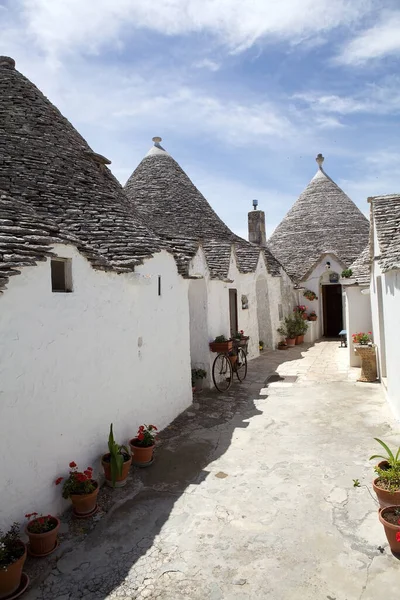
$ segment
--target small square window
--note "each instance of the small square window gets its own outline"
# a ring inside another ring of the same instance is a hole
[[[51,260],[51,272],[52,292],[72,292],[72,263],[71,259],[62,259],[57,258]]]

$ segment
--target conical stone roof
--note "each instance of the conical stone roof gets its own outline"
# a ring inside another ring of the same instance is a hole
[[[31,82],[15,69],[15,62],[10,57],[0,57],[0,194],[4,195],[0,207],[0,234],[3,238],[3,246],[0,253],[0,271],[7,264],[6,255],[24,255],[22,246],[19,254],[11,244],[36,245],[36,241],[28,235],[30,230],[57,228],[57,240],[72,243],[78,247],[96,268],[114,270],[118,272],[132,271],[136,265],[162,248],[162,241],[141,220],[126,197],[121,186],[106,166],[109,161],[93,151],[70,123]],[[24,207],[23,218],[18,217],[18,210],[12,218],[10,207],[13,198]],[[16,241],[10,235],[13,227],[21,227],[21,239]],[[14,267],[25,266],[22,258],[19,266],[17,259],[13,263]]]
[[[316,174],[269,239],[269,247],[291,277],[296,281],[300,281],[313,267],[322,255],[327,252],[335,254],[343,263],[346,267],[350,266],[366,247],[369,235],[369,222],[359,209],[343,191],[325,172],[322,167],[323,159],[322,155],[318,155],[317,160],[319,167]]]
[[[125,192],[139,214],[163,240],[168,240],[173,250],[178,245],[180,250],[181,264],[186,266],[197,250],[198,244],[202,244],[212,276],[222,278],[227,276],[232,245],[234,245],[239,268],[241,272],[254,272],[260,255],[260,248],[234,234],[220,218],[180,166],[161,145],[161,138],[153,138],[154,145],[129,178],[125,186]],[[269,272],[274,275],[280,275],[280,264],[266,247],[264,252]],[[184,256],[186,250],[186,260]]]

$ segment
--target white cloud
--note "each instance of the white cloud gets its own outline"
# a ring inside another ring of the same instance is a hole
[[[364,85],[363,89],[352,95],[346,96],[342,96],[320,91],[313,91],[305,93],[294,94],[292,98],[306,104],[316,113],[320,115],[326,114],[349,115],[359,113],[379,115],[386,115],[395,114],[400,111],[400,78],[396,76],[386,78],[379,84],[376,83]]]
[[[336,59],[339,63],[349,65],[362,65],[374,59],[378,59],[387,55],[400,54],[400,11],[395,12],[387,12],[383,15],[378,23],[372,27],[362,32],[346,44]]]
[[[203,69],[207,69],[213,72],[215,72],[219,70],[221,66],[220,63],[216,63],[218,62],[206,58],[196,62],[193,66],[196,68]]]
[[[124,36],[134,36],[137,29],[143,28],[167,35],[184,35],[192,33],[208,33],[233,50],[243,50],[262,38],[279,37],[295,43],[314,37],[320,38],[321,34],[341,25],[348,25],[356,21],[371,9],[373,0],[334,0],[301,0],[281,0],[277,2],[270,0],[252,0],[248,2],[241,0],[166,0],[119,0],[113,2],[109,0],[19,0],[27,27],[32,37],[45,52],[51,54],[68,53],[80,50],[96,53],[103,45],[119,42]]]

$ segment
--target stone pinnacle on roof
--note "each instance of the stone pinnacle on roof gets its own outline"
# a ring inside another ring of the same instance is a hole
[[[322,165],[324,161],[324,158],[322,154],[320,152],[315,159],[319,166],[319,169],[323,170],[322,169]]]
[[[158,136],[156,136],[151,139],[154,143],[154,144],[151,148],[145,156],[160,155],[170,156],[162,146],[161,147],[162,138]]]

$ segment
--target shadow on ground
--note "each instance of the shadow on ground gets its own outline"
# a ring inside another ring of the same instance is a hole
[[[133,469],[126,488],[118,490],[102,489],[99,501],[111,504],[108,513],[82,541],[71,546],[59,560],[49,564],[54,567],[39,587],[40,577],[37,584],[26,596],[27,600],[39,599],[44,600],[103,600],[111,595],[114,589],[126,582],[130,593],[136,590],[147,574],[135,566],[141,555],[155,553],[158,559],[160,550],[157,546],[157,537],[170,515],[176,501],[192,487],[198,485],[208,477],[224,477],[221,473],[213,472],[212,463],[226,452],[230,445],[236,428],[246,428],[251,418],[262,413],[255,407],[254,398],[258,398],[260,390],[274,380],[281,379],[275,370],[279,364],[300,358],[311,345],[305,345],[285,351],[266,351],[258,358],[249,363],[248,378],[242,383],[234,383],[228,392],[221,394],[211,391],[196,394],[193,404],[162,432],[154,464],[146,469]],[[177,517],[170,517],[176,519],[175,528],[184,527]],[[27,568],[35,571],[31,558],[31,566]],[[151,570],[151,559],[147,568]]]

